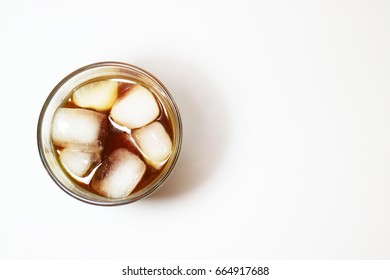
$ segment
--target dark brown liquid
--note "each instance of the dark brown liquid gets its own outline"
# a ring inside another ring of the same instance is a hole
[[[114,151],[120,148],[124,148],[133,153],[143,160],[146,166],[146,170],[142,178],[135,188],[132,193],[139,191],[147,186],[162,173],[164,166],[159,169],[156,169],[147,163],[143,158],[143,156],[131,140],[128,133],[119,129],[112,125],[109,115],[110,111],[105,112],[99,112],[106,114],[107,118],[102,124],[100,137],[103,149],[101,153],[101,159],[100,163],[105,161]],[[171,140],[173,139],[173,130],[172,123],[169,117],[166,113],[160,100],[155,96],[157,102],[160,108],[160,114],[156,120],[162,124]],[[118,99],[122,97],[126,91],[136,85],[132,83],[120,82],[118,84]],[[67,173],[77,185],[93,193],[97,194],[92,188],[90,184],[77,181],[68,173]],[[62,107],[69,108],[81,108],[73,103],[72,99],[71,99]],[[64,148],[56,146],[59,156],[60,151]],[[96,165],[91,168],[90,173]]]

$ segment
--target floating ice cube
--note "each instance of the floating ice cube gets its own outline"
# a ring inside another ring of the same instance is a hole
[[[99,136],[103,120],[105,119],[105,115],[101,113],[85,109],[61,108],[55,112],[52,124],[52,139],[54,144],[63,147],[69,147],[91,151],[99,149],[100,145]]]
[[[99,153],[84,152],[65,148],[61,152],[60,156],[60,160],[63,165],[68,172],[73,175],[83,178],[91,168],[94,165],[101,159]]]
[[[111,110],[111,116],[115,122],[119,124],[127,127],[131,129],[141,127],[151,122],[157,118],[160,112],[159,107],[155,98],[151,92],[144,87],[139,85],[135,85],[126,92],[124,96],[118,99],[114,104]]]
[[[90,108],[95,109],[99,111],[106,111],[110,109],[116,100],[118,95],[118,82],[110,80],[106,80],[104,81],[99,81],[87,84],[76,90],[73,94],[73,99],[74,103],[80,107],[86,108]]]
[[[97,170],[91,182],[91,187],[98,193],[106,197],[113,198],[123,198],[129,195],[140,181],[146,169],[146,165],[139,157],[125,149],[121,148],[113,152],[102,164]]]
[[[170,138],[163,126],[157,121],[148,125],[133,132],[133,136],[138,146],[148,162],[154,167],[158,169],[163,165],[170,155],[172,150],[172,143]]]

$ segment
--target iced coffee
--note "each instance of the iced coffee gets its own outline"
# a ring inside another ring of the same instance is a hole
[[[81,82],[73,84],[72,77],[59,87],[63,96],[55,98],[58,93],[54,92],[49,97],[40,118],[38,133],[39,146],[43,162],[52,177],[60,187],[73,196],[88,202],[104,205],[115,205],[119,200],[121,205],[138,199],[137,194],[144,196],[160,185],[167,177],[175,164],[180,148],[181,141],[180,118],[176,106],[169,96],[161,94],[166,89],[162,86],[158,88],[159,82],[143,73],[132,76],[123,74],[117,75],[109,68],[98,75],[82,77]],[[121,63],[119,68],[130,71],[139,71]],[[92,65],[91,69],[108,66]],[[49,128],[49,135],[45,137],[45,128]],[[75,77],[84,73],[80,70]],[[58,105],[53,104],[54,100]]]

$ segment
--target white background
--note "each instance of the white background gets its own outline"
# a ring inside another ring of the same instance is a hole
[[[212,1],[1,1],[0,7],[1,147],[0,258],[7,259],[335,259],[390,259],[390,1]],[[175,171],[160,190],[145,200],[121,207],[96,207],[77,201],[60,190],[49,177],[41,164],[36,145],[36,127],[41,107],[52,88],[68,73],[87,64],[107,60],[127,62],[148,70],[162,81],[172,93],[181,111],[184,128],[184,141],[181,155]]]

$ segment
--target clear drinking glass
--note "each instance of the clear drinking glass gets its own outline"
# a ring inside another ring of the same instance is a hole
[[[146,71],[132,65],[119,62],[100,62],[83,67],[73,72],[64,78],[51,92],[43,106],[39,119],[37,133],[39,153],[44,166],[51,177],[58,186],[68,194],[75,198],[87,203],[106,206],[122,205],[134,202],[147,196],[160,187],[169,175],[173,169],[179,156],[182,140],[182,125],[179,111],[171,95],[165,86],[156,78]],[[140,84],[152,91],[161,102],[172,122],[173,134],[172,144],[173,148],[172,153],[159,176],[139,191],[131,194],[127,197],[118,199],[108,198],[90,192],[81,187],[73,180],[69,176],[64,170],[58,160],[57,154],[51,138],[51,127],[53,117],[57,109],[67,102],[73,91],[76,87],[89,81],[107,77],[116,78],[128,79]]]

